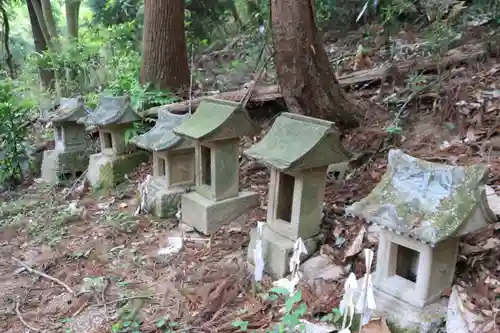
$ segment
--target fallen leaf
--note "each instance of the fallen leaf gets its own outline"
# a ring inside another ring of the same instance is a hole
[[[376,181],[379,181],[381,177],[380,172],[374,171],[372,171],[371,174],[372,179]]]
[[[500,244],[500,239],[496,238],[489,238],[482,246],[483,249],[487,250],[497,248]]]
[[[362,249],[363,241],[366,230],[364,227],[362,227],[355,238],[352,243],[346,251],[345,254],[345,259],[349,257],[351,257],[359,253]]]
[[[466,138],[464,141],[469,144],[477,141],[476,132],[474,128],[473,127],[469,127],[467,131]]]
[[[377,318],[372,320],[362,328],[361,333],[391,333],[387,325],[385,318]]]
[[[446,331],[456,333],[470,333],[489,332],[486,330],[488,325],[484,325],[485,320],[483,316],[472,312],[468,310],[462,301],[464,295],[459,292],[457,287],[453,286],[449,301],[446,322]]]

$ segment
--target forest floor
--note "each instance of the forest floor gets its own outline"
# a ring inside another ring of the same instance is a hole
[[[143,165],[114,191],[71,194],[72,200],[65,199],[69,188],[47,188],[37,180],[15,191],[3,194],[0,219],[0,290],[0,331],[7,333],[26,332],[31,325],[32,331],[90,333],[112,332],[112,325],[121,320],[126,327],[115,327],[116,332],[134,332],[132,328],[136,323],[141,325],[141,332],[237,332],[232,323],[237,319],[249,322],[249,329],[265,328],[279,317],[279,307],[251,294],[251,275],[245,261],[248,233],[258,220],[264,220],[268,174],[264,167],[246,160],[241,171],[242,185],[258,191],[262,197],[262,207],[243,215],[211,237],[205,237],[189,230],[174,218],[165,221],[133,214],[137,206],[137,186],[150,171],[150,165]],[[354,271],[359,278],[363,274],[364,261],[359,255],[362,248],[376,249],[377,237],[364,222],[343,216],[343,207],[368,194],[384,173],[388,149],[397,147],[416,157],[456,165],[487,163],[491,169],[489,186],[500,191],[500,65],[496,59],[487,55],[439,72],[411,73],[398,83],[366,84],[349,89],[351,97],[367,107],[361,127],[345,136],[344,144],[352,152],[364,153],[364,158],[350,168],[342,183],[329,181],[326,192],[323,228],[327,240],[320,253],[344,271]],[[492,321],[500,322],[500,271],[498,246],[500,242],[500,223],[462,240],[455,281],[466,309],[481,318],[470,332],[479,332],[485,327],[496,328]],[[345,273],[334,279],[317,279],[312,283],[300,282],[308,312],[306,318],[313,320],[337,307],[342,293]],[[350,54],[345,61],[347,69],[339,69],[339,76],[360,61],[355,58],[357,44],[367,43],[361,32],[325,45],[330,54]],[[464,33],[460,45],[474,44],[491,31],[480,25]],[[418,49],[419,36],[408,32],[397,37],[396,43],[406,50]],[[381,65],[387,61],[378,51],[363,57],[363,70]],[[186,238],[182,251],[170,256],[160,253],[173,244],[183,232]],[[17,260],[68,285],[72,293],[60,284],[22,268]],[[402,103],[391,104],[394,98],[403,102],[410,99],[405,112],[398,113]],[[270,287],[272,281],[266,276],[262,286]],[[239,88],[241,83],[236,82],[225,90]],[[247,72],[239,75],[246,80],[253,75]],[[413,94],[415,85],[427,87]],[[225,60],[234,65],[234,59]]]

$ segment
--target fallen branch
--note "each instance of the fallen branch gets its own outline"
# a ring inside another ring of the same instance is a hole
[[[65,283],[58,279],[44,273],[40,271],[34,269],[30,267],[21,261],[15,258],[12,258],[13,260],[14,261],[24,268],[29,272],[40,276],[57,283],[62,286],[70,293],[75,296],[75,291],[71,288]]]
[[[63,196],[63,200],[65,200],[72,195],[82,180],[83,180],[84,183],[88,172],[88,167],[73,183],[71,187],[67,193]]]
[[[394,79],[397,76],[404,76],[411,72],[429,72],[452,67],[480,58],[486,55],[487,51],[482,43],[477,44],[465,45],[448,51],[446,55],[438,59],[420,59],[405,60],[392,65],[384,65],[377,68],[358,71],[340,76],[338,79],[340,85],[345,88],[365,83],[370,83],[383,82],[390,78]],[[249,106],[282,99],[282,95],[278,85],[255,86],[249,101]],[[160,110],[167,110],[173,113],[181,114],[186,113],[189,109],[191,103],[191,110],[194,111],[200,103],[204,97],[199,97],[192,100],[155,107],[146,110],[141,114],[144,116],[156,116]],[[213,95],[212,97],[232,101],[239,102],[248,92],[250,88],[246,87],[236,91],[231,91]]]
[[[111,301],[110,301],[106,303],[97,304],[91,305],[97,307],[103,306],[106,306],[122,302],[131,300],[140,299],[149,299],[153,297],[151,296],[133,296],[131,297],[127,297]]]
[[[15,311],[19,319],[23,325],[27,328],[32,331],[40,332],[42,330],[37,328],[36,328],[27,323],[22,316],[22,315],[19,308],[20,306],[19,302],[16,302],[16,304]]]
[[[89,306],[89,302],[86,302],[81,306],[73,313],[71,317],[74,318],[76,317],[81,313]]]

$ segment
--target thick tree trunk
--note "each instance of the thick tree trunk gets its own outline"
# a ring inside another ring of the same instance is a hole
[[[66,0],[65,3],[66,19],[67,23],[68,35],[69,38],[75,40],[78,38],[79,18],[79,13],[81,2],[81,0]]]
[[[58,39],[58,34],[53,14],[52,7],[50,0],[41,0],[41,5],[44,22],[50,36],[51,43],[53,43],[55,47],[59,42]]]
[[[273,42],[276,51],[274,57],[278,76],[278,80],[285,101],[290,111],[335,122],[339,128],[346,129],[358,126],[355,107],[342,90],[332,70],[315,23],[313,7],[313,0],[271,0],[271,13]]]
[[[15,66],[13,61],[13,57],[10,48],[10,28],[8,15],[7,11],[4,7],[0,5],[0,9],[2,17],[3,23],[4,32],[3,33],[3,42],[6,54],[6,63],[9,70],[9,73],[11,78],[15,78],[16,74],[15,70]]]
[[[35,51],[38,53],[42,53],[48,50],[48,46],[47,42],[44,37],[42,29],[37,17],[34,5],[38,5],[40,9],[40,0],[28,0],[27,3],[30,21],[31,23],[33,37],[34,41]],[[45,89],[54,89],[55,79],[54,71],[46,70],[40,67],[39,69],[39,73],[42,84]]]
[[[189,85],[190,80],[187,53],[186,39],[184,29],[184,0],[170,0],[166,1],[150,0],[145,0],[144,5],[144,11],[143,60],[141,72],[141,82],[144,84],[150,83],[154,87],[158,89],[173,91],[177,91],[184,95]]]

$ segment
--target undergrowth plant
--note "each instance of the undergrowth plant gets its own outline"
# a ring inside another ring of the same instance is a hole
[[[27,163],[27,160],[23,158],[26,148],[25,142],[28,125],[27,121],[29,112],[33,104],[30,100],[24,98],[21,90],[17,89],[12,80],[7,78],[0,81],[0,156],[0,183],[7,181],[16,183],[21,181],[23,177],[23,163]]]
[[[284,303],[282,315],[279,322],[274,327],[267,330],[266,333],[282,333],[295,331],[297,327],[303,327],[301,321],[307,310],[307,305],[302,300],[302,292],[299,290],[291,294],[289,292],[286,288],[280,288],[276,287],[271,289],[269,293],[261,294],[262,299],[268,301],[275,302],[281,298],[283,299]],[[238,319],[232,322],[233,327],[237,328],[242,332],[248,332],[249,322]],[[256,332],[255,330],[250,332]]]

